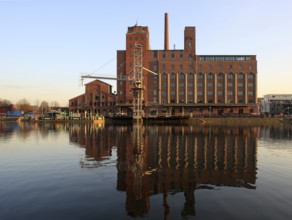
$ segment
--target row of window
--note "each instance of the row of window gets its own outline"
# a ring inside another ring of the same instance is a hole
[[[228,67],[228,69],[229,71],[236,70],[242,71],[243,69],[243,65],[241,64],[237,65],[237,68],[230,64]],[[208,65],[208,70],[216,70],[216,69],[220,71],[223,70],[223,66],[221,64],[217,65],[217,68],[215,67],[211,64]],[[155,65],[152,67],[153,71],[158,71],[158,67],[159,66]],[[200,63],[198,66],[198,71],[204,70],[203,69],[203,67]],[[248,68],[251,72],[253,69],[253,65],[249,63]],[[179,70],[182,71],[183,71],[184,66],[181,63],[179,66]],[[194,68],[192,67],[194,66],[190,64],[188,67],[188,68],[191,72]],[[166,66],[164,63],[162,66],[162,71],[164,71],[166,70]],[[175,65],[172,64],[171,66],[171,70],[174,71],[175,69]],[[132,62],[130,62],[130,66],[132,66]]]
[[[251,57],[249,56],[200,56],[199,59],[201,61],[250,61],[251,59]]]
[[[158,51],[154,50],[153,53],[153,57],[154,61],[157,61],[158,59]],[[175,52],[173,51],[171,51],[170,56],[171,60],[175,60]],[[166,58],[166,51],[162,51],[162,60],[165,60]],[[193,59],[193,54],[194,53],[190,52],[188,54],[188,59],[191,60]],[[182,60],[183,58],[183,51],[179,51],[179,59]]]
[[[214,70],[212,69],[222,70],[223,68],[223,66],[221,64],[217,65],[217,68],[213,68],[215,67],[211,64],[208,65],[208,70]],[[231,63],[228,67],[229,72],[230,71],[236,69],[236,67],[234,67]],[[244,65],[241,64],[237,65],[237,70],[241,71],[242,69],[243,71],[243,66]],[[249,70],[253,70],[253,65],[251,64],[248,65]],[[202,65],[198,65],[198,70],[202,70],[203,66],[202,68]]]
[[[208,87],[212,87],[214,86],[213,82],[208,82],[207,85]],[[199,87],[203,87],[204,82],[198,82],[197,85]],[[230,82],[226,85],[229,87],[233,87],[235,85],[231,82]],[[180,82],[179,85],[179,87],[184,87],[185,85],[185,83],[184,82]],[[167,84],[166,82],[162,82],[161,86],[166,88]],[[222,82],[218,82],[217,85],[219,87],[223,87],[223,83]],[[238,83],[238,87],[243,87],[244,85],[244,83],[240,82]],[[253,87],[254,85],[254,83],[250,82],[248,83],[248,87]],[[171,87],[175,87],[176,85],[176,83],[172,82],[170,84]],[[192,82],[188,82],[188,86],[191,87],[193,86],[193,83]]]
[[[204,74],[201,73],[197,74],[197,76],[198,79],[203,79],[205,74],[206,74],[208,79],[213,79],[215,74],[212,73]],[[230,73],[226,75],[228,79],[233,79],[235,76],[236,75],[232,73]],[[225,74],[221,73],[220,72],[217,76],[218,79],[223,79]],[[245,74],[239,73],[241,74],[237,74],[238,79],[243,79]],[[249,73],[248,75],[248,79],[252,79],[254,78],[254,74],[253,73]],[[195,76],[194,75],[193,73],[190,73],[186,75],[189,77],[187,78],[191,79]],[[176,74],[175,73],[171,73],[170,76],[171,79],[175,79],[176,78]],[[184,79],[186,74],[182,73],[180,73],[179,76],[180,79]],[[161,74],[162,79],[166,79],[168,74],[164,73]]]
[[[217,95],[219,95],[219,96],[224,94],[223,91],[217,91]],[[207,95],[212,95],[215,93],[212,91],[207,91]],[[240,96],[244,95],[244,92],[242,91],[238,91],[238,95]],[[254,93],[253,91],[248,91],[248,95],[250,96],[255,94]],[[198,90],[197,95],[202,95],[204,94],[203,91],[199,91]],[[235,93],[232,91],[228,91],[227,93],[228,95],[232,95]],[[165,96],[166,94],[167,96],[167,92],[164,89],[161,93]],[[179,92],[180,95],[184,95],[185,93],[186,92],[182,90],[180,91]],[[175,95],[176,93],[175,91],[171,90],[170,93],[171,95]],[[188,91],[188,95],[193,95],[193,91]]]
[[[234,100],[230,99],[226,101],[228,102],[226,103],[233,104],[234,102]],[[255,103],[254,99],[248,99],[248,103]],[[197,103],[202,103],[203,105],[204,101],[200,99],[199,99],[198,99]],[[208,99],[208,103],[214,103],[214,100],[212,99]],[[225,103],[222,99],[218,99],[218,101],[216,102],[221,103]],[[239,99],[238,102],[239,103],[245,103],[243,99]],[[179,102],[181,103],[185,103],[185,100],[184,99],[180,99]],[[174,99],[172,99],[171,98],[170,103],[176,103]],[[188,103],[193,103],[193,100],[188,100]],[[162,103],[167,103],[166,100],[162,100]]]

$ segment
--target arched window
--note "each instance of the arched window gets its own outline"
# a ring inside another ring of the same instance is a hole
[[[162,79],[166,79],[167,77],[166,73],[162,73]]]
[[[201,73],[199,73],[197,77],[199,79],[203,79],[203,74]]]
[[[213,74],[211,73],[208,74],[208,79],[213,79]]]
[[[172,73],[171,75],[171,79],[176,79],[176,77],[175,73]]]
[[[217,79],[223,79],[224,77],[225,76],[221,73],[219,73],[217,77],[219,78]]]
[[[249,75],[248,73],[248,79],[253,79],[254,78],[254,74],[250,73]]]

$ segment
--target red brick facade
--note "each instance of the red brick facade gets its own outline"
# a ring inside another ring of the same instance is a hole
[[[72,116],[84,117],[99,114],[101,114],[105,116],[113,114],[115,110],[116,95],[112,91],[112,86],[106,83],[99,80],[95,80],[85,85],[85,94],[76,97],[69,100],[69,111]]]
[[[142,52],[142,65],[159,74],[156,76],[143,69],[143,84],[144,88],[143,105],[144,115],[181,115],[214,114],[248,114],[257,112],[257,63],[255,55],[196,55],[196,32],[195,27],[185,27],[184,36],[184,49],[177,49],[169,50],[168,45],[166,41],[164,50],[151,50],[150,47],[148,27],[137,26],[129,27],[126,37],[126,50],[121,50],[117,51],[117,78],[122,79],[117,81],[117,111],[123,112],[131,115],[133,103],[133,82],[127,79],[132,78],[134,66],[135,44],[143,45]],[[168,23],[166,19],[165,40],[168,41]]]

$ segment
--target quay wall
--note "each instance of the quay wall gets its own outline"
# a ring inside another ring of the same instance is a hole
[[[191,124],[197,124],[216,125],[268,125],[287,124],[292,124],[292,119],[290,118],[267,117],[263,118],[257,117],[221,117],[223,118],[218,117],[214,118],[210,117],[211,118],[193,118],[189,120],[191,120]]]

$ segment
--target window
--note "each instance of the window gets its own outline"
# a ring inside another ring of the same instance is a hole
[[[188,82],[188,86],[191,87],[193,86],[193,83],[192,82]]]
[[[174,60],[174,51],[171,51],[171,59]]]
[[[167,76],[164,72],[162,75],[162,79],[166,79],[167,77]]]
[[[249,68],[249,70],[253,70],[253,67],[250,63]]]
[[[175,79],[176,78],[175,73],[172,73],[171,75],[171,79]]]
[[[184,87],[185,83],[184,85],[184,82],[180,82],[179,85],[180,87]]]
[[[218,74],[218,79],[223,79],[224,77],[222,73]]]
[[[198,65],[198,70],[202,70],[202,65]]]
[[[171,95],[175,95],[175,91],[171,90],[170,93]]]
[[[243,83],[239,82],[238,85],[238,87],[243,87]]]
[[[238,74],[238,79],[243,79],[243,74]]]
[[[193,70],[193,65],[189,65],[189,69],[190,71]]]
[[[239,64],[238,66],[238,70],[242,70],[243,69],[242,64]]]
[[[207,94],[209,95],[213,95],[213,91],[208,91]]]
[[[218,82],[217,86],[219,87],[223,87],[223,83],[222,82]]]
[[[184,91],[180,90],[182,91],[179,91],[179,93],[180,95],[184,95]]]
[[[156,73],[157,69],[157,65],[154,65],[153,68],[153,69]]]
[[[238,95],[243,95],[243,91],[238,91]]]
[[[188,74],[188,79],[193,79],[193,74],[191,73]]]
[[[155,51],[157,50],[153,51],[153,56],[154,60],[157,60],[157,51]]]
[[[199,75],[198,73],[198,77],[197,75],[198,79],[203,79],[203,74],[200,73]]]
[[[203,83],[202,82],[198,82],[197,86],[200,87],[204,86],[203,85]]]
[[[208,85],[208,87],[213,87],[213,83],[211,82],[209,82]]]
[[[213,74],[208,74],[208,79],[213,79]]]
[[[248,91],[248,95],[253,95],[254,94],[253,91]]]
[[[228,83],[228,87],[233,87],[233,83]]]
[[[191,91],[188,91],[188,95],[193,95],[193,91],[189,90]]]
[[[183,65],[180,65],[180,71],[184,70],[183,69]]]
[[[203,92],[202,91],[198,91],[197,94],[199,95],[203,95]]]
[[[248,79],[253,79],[254,77],[254,75],[252,74],[248,74]]]
[[[228,79],[233,79],[233,74],[228,74]]]
[[[166,87],[166,82],[162,82],[162,87]]]
[[[183,58],[183,53],[184,52],[180,51],[180,60],[184,59]]]
[[[165,71],[166,67],[164,63],[162,66],[162,70]]]
[[[192,60],[192,52],[189,52],[189,60]]]
[[[173,82],[171,83],[170,84],[171,87],[175,87],[175,83]]]
[[[223,95],[223,91],[218,91],[218,95]]]
[[[248,83],[248,87],[253,87],[253,83]]]
[[[171,70],[174,71],[174,65],[171,65]]]
[[[164,50],[162,53],[162,60],[165,60],[166,57],[165,52]]]
[[[218,70],[222,70],[222,65],[218,65]]]
[[[233,91],[228,91],[228,95],[233,95]]]
[[[180,79],[184,79],[185,78],[183,73],[180,73],[179,76]]]
[[[208,70],[212,70],[212,65],[210,63],[208,66]]]

